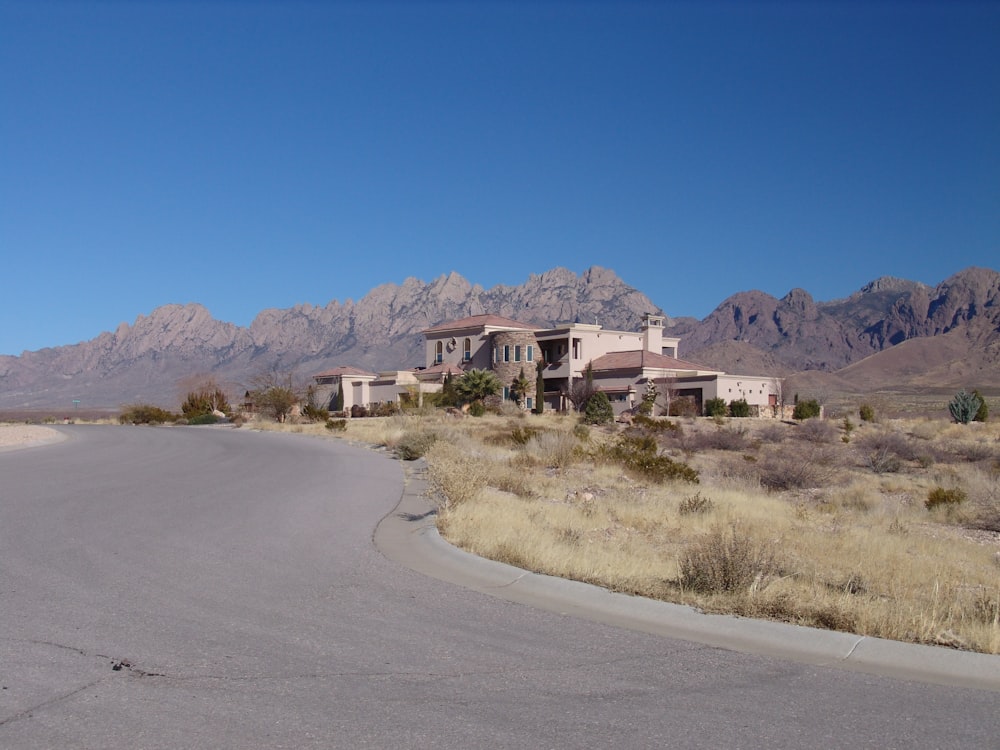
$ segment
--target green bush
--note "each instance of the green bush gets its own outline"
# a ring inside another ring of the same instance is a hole
[[[605,446],[600,449],[597,457],[605,461],[621,464],[625,469],[638,474],[654,482],[661,483],[671,480],[678,480],[696,484],[699,482],[698,472],[687,464],[675,461],[664,455],[659,455],[656,439],[649,435],[621,435],[615,443],[610,446]]]
[[[707,400],[704,405],[705,416],[712,417],[723,417],[727,416],[728,408],[724,399],[720,398],[713,398]]]
[[[955,395],[948,405],[949,412],[956,423],[967,424],[974,420],[981,406],[985,402],[975,393],[968,393],[963,389]]]
[[[680,430],[680,426],[675,422],[669,420],[650,417],[643,414],[637,414],[633,420],[633,426],[640,427],[646,429],[654,433],[668,432],[676,432]]]
[[[342,418],[340,419],[327,419],[325,423],[325,429],[332,431],[346,431],[347,427],[347,420]]]
[[[812,418],[819,417],[821,413],[821,408],[819,403],[814,399],[800,401],[796,403],[793,412],[793,419],[798,420],[804,420]]]
[[[135,404],[126,407],[119,416],[119,420],[120,424],[160,424],[168,422],[174,422],[178,420],[179,416],[163,409],[159,407],[147,404]]]
[[[217,423],[219,420],[213,413],[204,413],[189,418],[187,421],[189,425],[208,425]]]
[[[424,431],[417,431],[415,432],[408,432],[404,434],[395,447],[396,454],[403,460],[411,461],[423,457],[437,439],[436,435],[432,433]]]
[[[989,409],[985,399],[977,390],[974,390],[974,395],[980,399],[980,405],[973,419],[976,422],[984,422],[988,421]]]
[[[678,513],[681,515],[699,515],[704,514],[710,511],[714,508],[714,502],[710,499],[702,496],[699,491],[693,495],[684,498],[678,505]]]
[[[876,418],[875,409],[869,404],[865,403],[860,405],[859,410],[859,417],[862,422],[875,422]]]
[[[964,502],[967,498],[966,492],[960,488],[953,488],[947,489],[941,486],[937,486],[929,491],[927,500],[925,502],[925,507],[929,510],[942,505],[955,505]]]
[[[486,406],[481,400],[477,400],[470,403],[468,411],[469,414],[474,417],[483,417],[486,413]]]
[[[732,417],[737,418],[748,418],[751,414],[751,408],[748,402],[744,399],[737,399],[729,403],[729,412]]]
[[[614,421],[614,412],[609,400],[605,393],[598,391],[587,402],[585,409],[583,421],[589,424],[604,424]]]

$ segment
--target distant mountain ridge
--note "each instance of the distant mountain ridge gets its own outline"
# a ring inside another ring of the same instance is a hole
[[[449,320],[487,312],[545,326],[574,321],[597,322],[610,329],[636,330],[644,312],[663,312],[659,306],[608,269],[594,267],[579,275],[561,267],[529,277],[523,285],[482,288],[453,272],[426,283],[414,278],[377,287],[359,300],[263,310],[247,328],[216,320],[201,304],[164,306],[89,341],[0,358],[0,410],[66,408],[75,398],[87,405],[112,408],[140,400],[177,408],[180,381],[195,374],[212,374],[235,393],[261,371],[294,369],[302,378],[333,365],[350,364],[374,371],[423,365],[422,329]],[[845,299],[817,303],[807,291],[795,288],[780,300],[758,291],[741,292],[726,299],[705,319],[667,318],[668,334],[680,336],[683,358],[736,373],[786,375],[801,370],[835,371],[864,388],[889,380],[946,382],[974,375],[1000,386],[1000,272],[969,267],[934,287],[891,277],[876,279]],[[906,357],[918,339],[923,347],[915,363]]]
[[[414,278],[379,286],[357,301],[331,301],[327,306],[301,305],[286,309],[265,309],[245,328],[217,320],[200,304],[166,305],[87,342],[23,353],[20,357],[0,356],[0,409],[66,408],[76,398],[88,406],[113,407],[142,400],[177,407],[179,382],[195,373],[211,374],[235,392],[246,386],[255,374],[272,370],[294,370],[301,377],[337,364],[351,364],[375,371],[424,365],[422,330],[442,321],[488,312],[541,325],[575,321],[598,322],[611,329],[635,329],[643,313],[660,311],[650,299],[625,283],[612,271],[594,266],[579,275],[561,267],[530,277],[523,285],[482,288],[453,272],[426,283]]]

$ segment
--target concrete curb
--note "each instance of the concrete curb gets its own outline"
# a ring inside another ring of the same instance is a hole
[[[818,666],[826,666],[901,679],[1000,692],[1000,657],[786,624],[721,615],[704,614],[685,606],[611,592],[598,586],[534,573],[478,557],[450,545],[437,533],[435,505],[428,499],[423,461],[406,464],[406,482],[402,498],[396,508],[380,522],[372,537],[377,547],[387,558],[425,575],[489,595],[549,611],[665,637],[675,638],[725,649],[770,656]]]

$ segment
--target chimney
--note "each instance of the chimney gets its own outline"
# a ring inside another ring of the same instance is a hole
[[[657,354],[662,354],[662,342],[664,321],[664,317],[647,313],[643,316],[641,329],[643,341],[643,349]]]

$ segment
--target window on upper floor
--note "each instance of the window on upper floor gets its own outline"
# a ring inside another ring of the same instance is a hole
[[[521,345],[515,345],[514,350],[514,362],[521,362]]]
[[[472,357],[471,356],[471,339],[465,337],[463,348],[463,357],[464,361],[470,361]]]
[[[443,344],[441,341],[437,341],[435,348],[435,363],[443,363]]]
[[[526,352],[526,361],[530,362],[534,361],[533,356],[533,345],[527,345]]]

